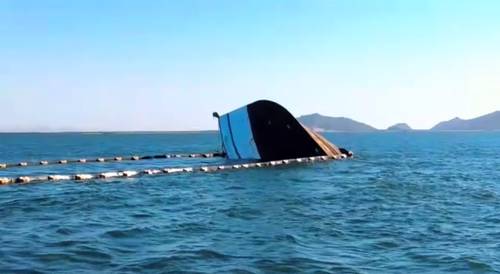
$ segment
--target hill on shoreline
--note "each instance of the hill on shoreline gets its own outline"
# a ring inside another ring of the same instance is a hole
[[[359,132],[373,132],[379,130],[372,126],[346,117],[330,117],[316,113],[314,114],[304,115],[297,118],[299,122],[312,129],[318,131]],[[440,122],[440,123],[428,130],[433,131],[495,131],[500,130],[500,111],[496,111],[476,118],[465,120],[466,119],[455,118],[448,121]],[[387,131],[411,131],[413,130],[407,123],[399,123],[387,128]]]
[[[369,125],[353,120],[349,118],[341,117],[330,117],[321,115],[317,113],[316,114],[304,115],[297,118],[299,122],[312,129],[318,131],[334,131],[357,132],[370,132],[377,131],[377,129]]]
[[[448,121],[440,122],[430,130],[434,131],[470,131],[483,130],[487,131],[500,130],[500,111],[496,111],[476,118],[465,120],[457,117]]]

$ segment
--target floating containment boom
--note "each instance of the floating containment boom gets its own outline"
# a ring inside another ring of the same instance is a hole
[[[332,144],[323,137],[302,125],[295,119],[293,115],[280,105],[274,102],[265,100],[260,100],[230,112],[219,117],[215,112],[213,115],[219,118],[219,129],[222,141],[223,149],[226,154],[227,158],[235,160],[243,159],[269,161],[306,157],[325,156],[334,157],[342,154],[338,147]]]
[[[169,154],[124,157],[120,156],[88,159],[48,161],[44,160],[36,162],[0,163],[0,169],[22,167],[75,164],[94,163],[120,162],[128,160],[134,161],[155,159],[202,158],[225,157],[231,160],[247,160],[249,162],[226,165],[169,167],[158,169],[112,171],[90,174],[68,174],[32,176],[0,177],[0,185],[16,183],[23,184],[44,181],[58,181],[67,180],[82,181],[118,178],[177,173],[212,172],[268,167],[343,159],[352,156],[352,152],[337,147],[318,134],[302,125],[284,108],[278,104],[270,101],[262,100],[250,104],[221,116],[214,114],[219,120],[219,130],[223,148],[223,152],[207,153]]]

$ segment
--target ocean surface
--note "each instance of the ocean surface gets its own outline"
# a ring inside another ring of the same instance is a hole
[[[82,183],[72,181],[0,186],[0,273],[175,273],[179,272],[216,273],[491,273],[500,271],[500,132],[431,133],[427,132],[393,133],[381,132],[361,134],[333,133],[325,135],[333,142],[354,151],[355,158],[350,160],[272,168],[233,171],[208,174],[184,174],[128,179],[101,180]],[[0,162],[5,162],[124,155],[143,155],[173,152],[210,152],[218,149],[218,135],[214,133],[158,133],[154,134],[0,134]],[[166,159],[149,161],[57,166],[0,170],[0,177],[22,175],[68,173],[175,166],[193,166],[226,162],[222,159]]]

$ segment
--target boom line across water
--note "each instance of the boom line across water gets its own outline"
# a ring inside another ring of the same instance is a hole
[[[69,159],[55,160],[27,161],[23,161],[16,163],[0,163],[0,169],[3,169],[19,167],[44,166],[53,165],[78,164],[93,163],[118,162],[125,161],[132,161],[147,160],[160,159],[183,158],[205,158],[224,157],[226,154],[219,152],[211,152],[209,153],[194,153],[172,154],[163,154],[153,155],[137,156],[139,155],[127,156],[99,157],[92,159],[83,158],[79,159]]]

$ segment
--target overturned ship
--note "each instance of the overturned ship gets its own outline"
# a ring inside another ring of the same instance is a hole
[[[274,102],[266,100],[260,100],[220,116],[216,113],[213,115],[219,119],[219,128],[222,144],[222,148],[227,158],[233,160],[247,160],[270,161],[308,157],[327,156],[334,158],[341,157],[352,157],[352,152],[339,148],[328,141],[324,137],[299,123],[291,113],[280,105]]]

